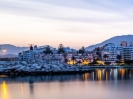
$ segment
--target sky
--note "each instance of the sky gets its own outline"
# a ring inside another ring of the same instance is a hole
[[[12,44],[18,46],[28,46],[28,44],[33,44],[41,46],[44,45],[50,45],[54,47],[58,47],[59,44],[63,44],[65,46],[69,46],[75,48],[79,48],[83,46],[87,46],[99,43],[114,36],[123,35],[133,34],[133,1],[131,0],[0,0],[0,44]]]

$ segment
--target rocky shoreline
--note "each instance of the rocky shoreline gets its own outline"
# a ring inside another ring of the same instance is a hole
[[[93,70],[93,69],[88,66],[70,65],[58,62],[35,62],[29,63],[25,61],[14,61],[12,62],[1,62],[0,65],[0,74],[7,74],[12,75],[17,74],[15,75],[20,74],[24,75],[29,74],[55,74],[70,73],[76,73],[89,72]]]
[[[96,69],[105,69],[122,68],[133,68],[133,66],[88,66],[74,65],[70,65],[63,63],[55,61],[48,62],[46,61],[33,62],[19,61],[12,61],[10,62],[0,62],[0,75],[36,75],[53,74],[71,74],[80,73],[91,72],[95,70]]]

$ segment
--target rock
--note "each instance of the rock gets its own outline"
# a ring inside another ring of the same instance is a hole
[[[21,64],[26,65],[27,65],[27,62],[26,61],[22,61]]]

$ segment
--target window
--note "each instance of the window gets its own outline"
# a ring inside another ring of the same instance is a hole
[[[109,52],[104,52],[104,54],[109,54]]]

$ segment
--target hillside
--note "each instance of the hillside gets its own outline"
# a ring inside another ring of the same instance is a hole
[[[94,45],[93,45],[86,47],[86,51],[87,50],[91,51],[92,50],[96,47],[100,47],[104,46],[104,45],[109,43],[113,43],[117,45],[120,45],[120,42],[123,41],[127,41],[128,43],[128,47],[131,41],[132,43],[133,41],[133,35],[124,35],[120,36],[116,36],[104,41],[101,43]]]
[[[9,44],[1,44],[1,47],[6,49],[7,51],[4,53],[0,53],[3,55],[12,54],[17,55],[19,52],[29,49],[28,47],[19,47]]]
[[[120,45],[120,42],[123,41],[127,41],[129,46],[130,42],[133,42],[133,35],[123,35],[121,36],[116,36],[104,41],[101,43],[94,45],[93,45],[86,47],[86,51],[87,50],[91,51],[92,50],[96,47],[100,47],[104,46],[104,45],[109,43],[113,43],[117,45]],[[2,53],[2,55],[6,55],[6,54],[10,56],[10,54],[14,55],[18,55],[19,52],[24,51],[29,49],[29,47],[20,47],[9,44],[3,44],[1,45],[3,49],[4,48],[8,51],[6,53]],[[47,45],[43,46],[39,46],[41,47],[45,47]],[[50,47],[52,48],[51,45]]]

